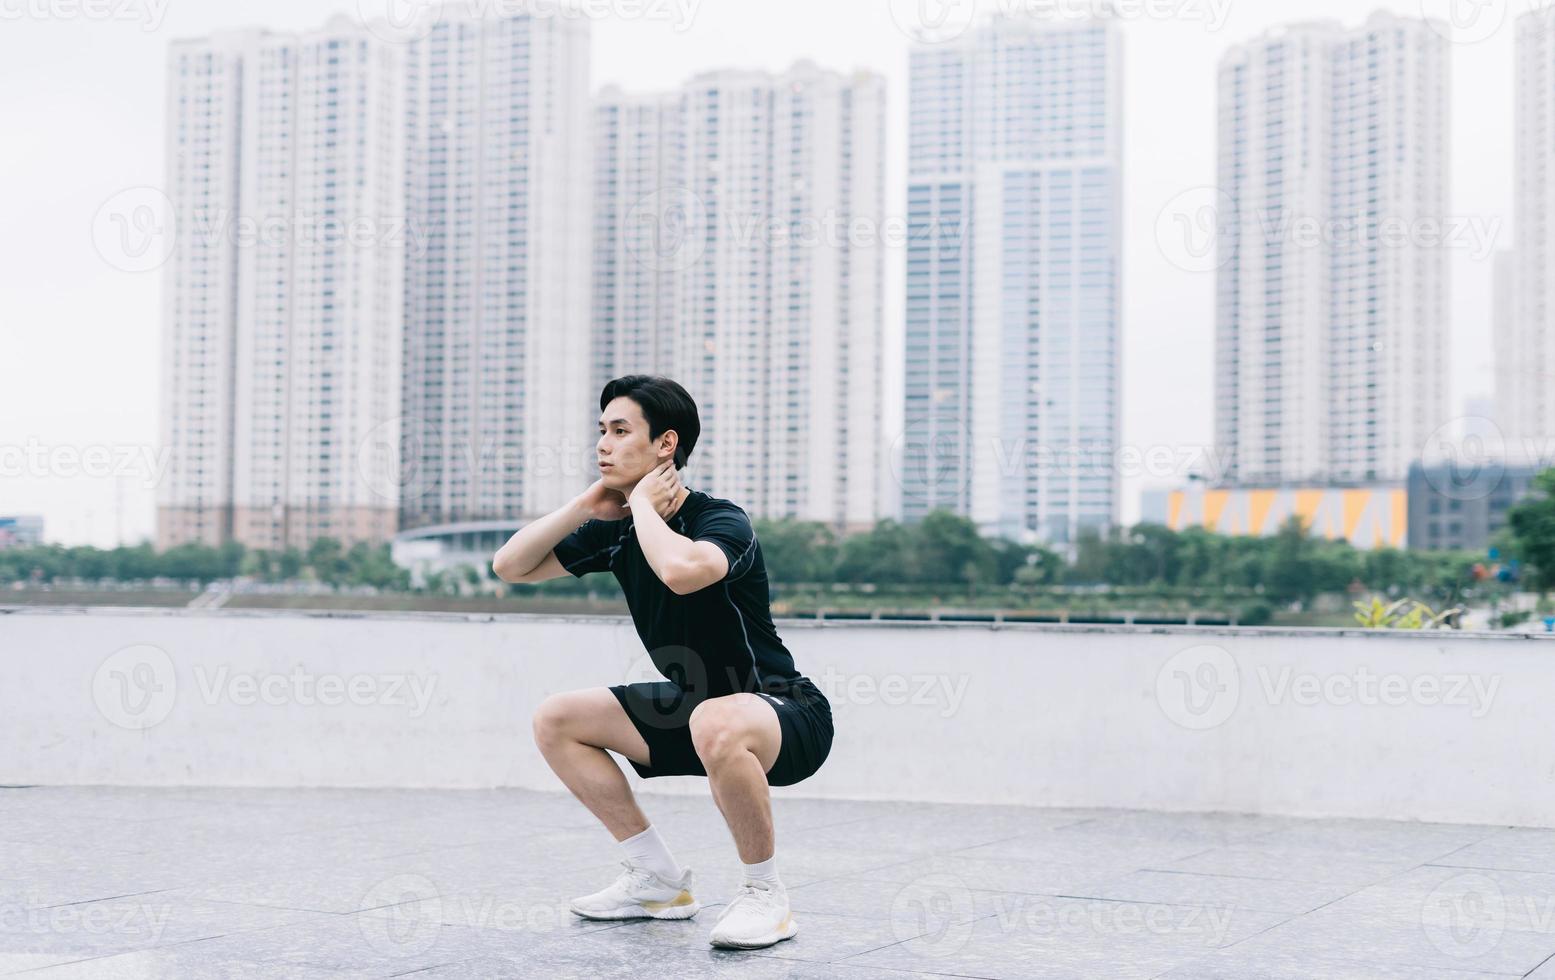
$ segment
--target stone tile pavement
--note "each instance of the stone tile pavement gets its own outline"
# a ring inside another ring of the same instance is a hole
[[[1555,980],[1555,830],[1433,824],[777,798],[780,867],[802,932],[796,939],[757,953],[712,950],[705,935],[738,881],[737,856],[710,797],[642,796],[643,805],[682,860],[696,870],[704,912],[689,922],[586,923],[567,912],[566,901],[611,881],[620,866],[610,836],[568,795],[515,791],[20,788],[0,788],[0,974],[39,978],[272,977],[562,978],[816,978],[896,980],[917,976],[1072,978],[1438,980],[1512,976]]]

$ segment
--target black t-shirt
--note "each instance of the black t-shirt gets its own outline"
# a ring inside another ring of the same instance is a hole
[[[554,551],[563,567],[577,578],[594,571],[611,570],[623,589],[636,629],[659,672],[697,700],[743,691],[791,695],[796,684],[807,684],[777,633],[770,614],[769,584],[760,547],[747,513],[731,501],[691,489],[679,509],[665,521],[673,531],[694,541],[710,540],[726,553],[729,569],[724,579],[687,595],[677,595],[659,579],[643,555],[631,516],[613,522],[590,518],[556,545]]]

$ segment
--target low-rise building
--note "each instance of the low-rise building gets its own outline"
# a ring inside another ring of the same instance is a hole
[[[1506,526],[1510,509],[1528,495],[1533,479],[1544,467],[1538,465],[1489,462],[1466,466],[1448,463],[1412,467],[1408,482],[1410,547],[1415,549],[1485,551]]]
[[[43,544],[44,519],[37,515],[18,515],[16,516],[0,516],[0,550],[9,548],[34,547]]]

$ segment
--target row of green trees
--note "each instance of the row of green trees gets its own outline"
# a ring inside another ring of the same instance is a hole
[[[1091,533],[1077,542],[1075,561],[1069,562],[1047,548],[979,537],[970,521],[938,512],[911,526],[885,521],[870,532],[839,541],[822,525],[782,522],[764,523],[759,533],[770,576],[777,582],[870,582],[880,584],[994,586],[1074,586],[1105,585],[1162,591],[1263,595],[1280,602],[1307,601],[1317,595],[1361,588],[1449,596],[1472,580],[1479,556],[1463,553],[1357,549],[1347,543],[1315,539],[1294,519],[1272,538],[1231,537],[1196,528],[1180,532],[1148,523],[1107,536]]]
[[[244,576],[271,583],[311,580],[339,587],[369,586],[387,590],[409,590],[409,572],[393,564],[388,546],[359,543],[346,550],[336,538],[320,538],[305,550],[267,551],[232,542],[216,547],[194,544],[183,545],[158,553],[149,544],[105,550],[89,547],[65,547],[53,545],[27,549],[0,550],[0,585],[16,582],[51,583],[61,579],[107,580],[118,582],[144,582],[159,578],[201,584]]]
[[[1464,553],[1356,549],[1348,544],[1312,538],[1294,518],[1275,537],[1230,537],[1199,529],[1177,531],[1151,524],[1079,540],[1072,563],[1050,549],[980,536],[971,520],[936,511],[913,525],[884,519],[868,532],[840,538],[823,524],[794,521],[758,521],[758,533],[773,583],[870,583],[884,586],[1043,587],[1100,585],[1234,595],[1258,594],[1280,602],[1306,601],[1319,594],[1358,590],[1400,592],[1440,601],[1456,600],[1464,587],[1475,581],[1484,556]],[[370,586],[386,590],[409,590],[409,574],[391,562],[388,547],[359,544],[348,549],[326,537],[305,550],[253,551],[233,542],[219,547],[184,545],[158,554],[147,545],[109,550],[52,546],[0,552],[0,584],[18,581],[49,582],[62,578],[127,581],[167,578],[200,583],[246,575],[265,582],[314,580],[336,586]],[[1555,590],[1555,469],[1539,476],[1536,493],[1513,509],[1502,545],[1507,559],[1520,559],[1526,588]]]

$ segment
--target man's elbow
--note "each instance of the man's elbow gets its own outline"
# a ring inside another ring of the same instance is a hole
[[[509,584],[518,584],[522,582],[525,573],[512,566],[509,560],[499,551],[492,560],[492,572],[500,580]]]
[[[710,570],[694,562],[671,568],[664,578],[665,585],[676,595],[685,596],[701,590],[714,583]]]

